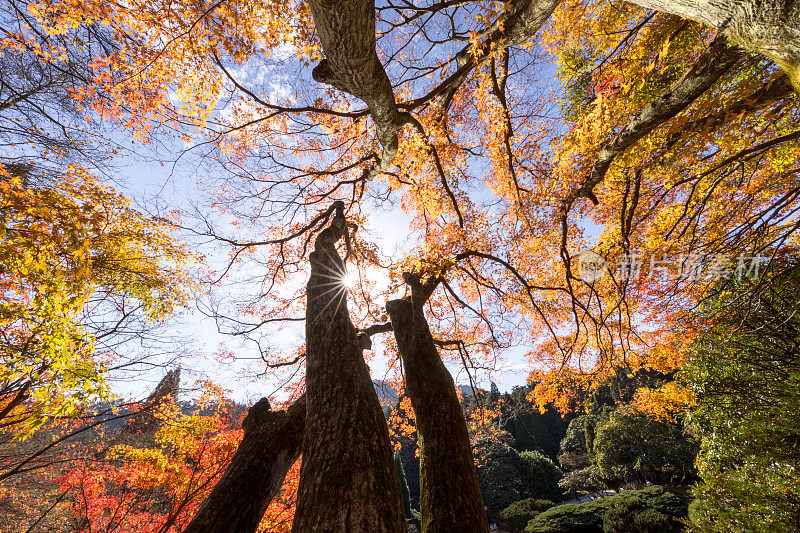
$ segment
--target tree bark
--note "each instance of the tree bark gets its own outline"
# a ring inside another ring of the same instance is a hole
[[[254,533],[271,501],[278,493],[288,471],[298,458],[301,452],[306,413],[306,401],[303,395],[285,410],[272,411],[265,397],[251,407],[243,423],[244,437],[224,474],[202,505],[183,533]]]
[[[376,126],[378,140],[383,148],[379,163],[365,174],[370,178],[390,167],[398,151],[397,133],[402,126],[410,122],[410,115],[399,110],[391,82],[377,55],[375,32],[375,0],[309,0],[316,30],[326,58],[314,68],[312,75],[316,81],[331,85],[366,102]],[[466,79],[472,68],[487,58],[491,49],[515,46],[532,37],[547,20],[561,0],[515,0],[507,13],[502,14],[487,31],[482,47],[476,51],[471,45],[463,48],[456,56],[456,71],[439,91],[443,104],[447,108],[455,93]]]
[[[407,275],[412,287],[412,297],[389,301],[386,306],[405,370],[405,382],[414,410],[420,449],[420,477],[422,528],[423,533],[468,532],[488,533],[487,518],[480,491],[464,415],[458,400],[453,379],[441,360],[423,312],[423,305],[437,283],[431,280],[424,285]]]
[[[800,2],[793,0],[629,0],[633,3],[646,8],[669,13],[714,27],[734,43],[747,49],[762,54],[776,62],[788,75],[796,91],[800,90]]]
[[[377,55],[376,49],[374,0],[309,0],[315,26],[326,58],[315,67],[312,74],[316,81],[331,85],[362,100],[367,104],[376,126],[378,139],[383,149],[379,169],[386,169],[394,159],[398,148],[397,133],[404,122],[403,115],[399,112],[391,83],[386,72]]]
[[[366,364],[363,359],[357,331],[350,321],[347,306],[346,290],[341,281],[345,266],[334,246],[346,230],[342,201],[333,205],[336,213],[329,228],[322,231],[310,256],[311,274],[307,287],[306,338],[306,386],[307,412],[297,506],[292,531],[296,533],[394,533],[406,531],[398,475],[395,469],[387,425]]]

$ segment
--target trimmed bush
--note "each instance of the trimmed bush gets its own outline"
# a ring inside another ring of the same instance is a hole
[[[635,506],[614,504],[606,511],[603,521],[603,533],[664,533],[681,531],[681,524],[676,517],[669,516],[654,509]]]
[[[676,490],[661,486],[652,486],[644,489],[624,491],[606,499],[609,503],[609,508],[617,508],[628,509],[630,513],[646,509],[653,509],[666,515],[677,517],[686,517],[690,498],[686,495]]]
[[[553,507],[539,514],[528,523],[525,532],[530,533],[664,533],[681,530],[680,519],[686,516],[690,498],[680,492],[660,486],[653,486],[645,489],[625,491],[613,496],[582,504],[568,504]]]
[[[530,498],[513,503],[500,513],[501,525],[515,533],[523,531],[529,521],[542,512],[554,506],[553,501]]]
[[[623,407],[611,413],[608,422],[598,428],[594,441],[594,461],[601,479],[609,486],[617,488],[628,483],[637,483],[669,484],[690,481],[696,478],[694,463],[698,449],[698,443],[687,435],[679,422],[659,421],[628,407]]]
[[[553,507],[539,514],[526,525],[525,533],[603,533],[603,517],[607,509],[606,501],[611,498],[605,498],[581,504],[566,504]]]

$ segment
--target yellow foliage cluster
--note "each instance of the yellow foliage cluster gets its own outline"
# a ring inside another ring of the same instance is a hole
[[[0,328],[3,334],[0,352],[0,378],[4,422],[17,424],[18,436],[29,436],[48,417],[72,416],[89,403],[110,397],[103,373],[115,355],[111,352],[95,353],[94,335],[114,333],[89,331],[85,325],[94,313],[107,313],[102,303],[117,298],[129,299],[131,312],[138,311],[144,319],[153,322],[162,320],[188,301],[194,285],[189,266],[198,259],[176,240],[167,224],[144,216],[131,207],[128,200],[108,187],[99,184],[82,168],[70,166],[56,182],[37,186],[23,183],[23,177],[0,169],[0,204],[4,213],[0,222],[0,283],[4,296],[0,306]]]

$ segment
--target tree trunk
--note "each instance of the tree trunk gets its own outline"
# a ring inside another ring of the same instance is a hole
[[[426,288],[415,282],[412,286],[412,298],[393,300],[386,305],[405,370],[405,382],[414,410],[420,447],[420,472],[422,529],[424,533],[459,532],[488,532],[487,518],[480,492],[465,419],[456,392],[453,379],[440,358],[423,311],[423,305],[432,290],[430,284]]]
[[[788,75],[796,91],[800,91],[800,2],[793,0],[630,0],[635,4],[653,10],[670,13],[714,27],[733,42],[749,50],[762,54],[776,62]]]
[[[334,246],[346,230],[342,202],[333,205],[336,212],[330,227],[319,234],[310,258],[311,274],[307,287],[306,349],[306,386],[307,412],[297,506],[292,531],[296,533],[393,533],[406,531],[397,471],[394,464],[387,425],[366,364],[363,359],[357,332],[350,321],[347,306],[346,290],[341,280],[345,267]]]
[[[303,396],[290,405],[287,410],[271,411],[267,399],[262,399],[251,407],[243,423],[244,437],[225,473],[201,506],[184,533],[254,533],[269,504],[279,491],[287,473],[299,456],[302,446],[306,412],[306,402]]]

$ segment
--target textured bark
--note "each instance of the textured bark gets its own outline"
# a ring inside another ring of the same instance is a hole
[[[619,133],[602,146],[587,178],[575,197],[586,197],[597,205],[598,201],[593,192],[594,187],[601,182],[615,157],[633,145],[656,128],[685,109],[709,88],[743,56],[743,52],[738,47],[730,45],[724,36],[718,36],[701,55],[692,67],[664,93],[645,106]]]
[[[338,201],[335,205],[336,214],[330,226],[319,235],[310,257],[311,274],[307,287],[306,342],[306,386],[307,412],[297,506],[292,531],[296,533],[393,533],[406,531],[398,477],[394,463],[387,425],[366,364],[363,359],[357,331],[349,320],[345,288],[339,279],[344,272],[344,264],[334,246],[346,231],[342,203]]]
[[[424,286],[414,281],[412,285],[412,298],[388,301],[386,308],[391,320],[399,351],[404,364],[406,389],[413,405],[420,448],[420,501],[423,533],[452,533],[489,532],[487,518],[480,492],[465,419],[456,392],[453,379],[440,358],[423,311],[423,305],[435,285],[432,281]]]
[[[784,74],[726,107],[717,109],[698,120],[688,123],[682,128],[671,132],[662,143],[649,157],[649,161],[657,161],[687,134],[711,131],[728,121],[731,116],[738,116],[757,112],[769,106],[773,106],[795,94],[794,90],[787,76]]]
[[[795,0],[630,0],[635,4],[650,9],[673,14],[714,27],[733,42],[749,50],[763,54],[777,63],[788,75],[796,90],[800,90],[798,83],[800,76],[800,3]]]
[[[251,407],[243,423],[244,437],[225,472],[183,533],[254,533],[272,499],[278,494],[288,471],[301,454],[306,413],[306,403],[304,395],[290,405],[287,410],[272,411],[265,397]]]
[[[315,81],[331,85],[366,102],[376,126],[378,139],[383,149],[379,163],[366,174],[370,178],[392,165],[398,149],[397,134],[400,128],[411,121],[407,113],[399,111],[391,82],[377,55],[375,32],[375,0],[308,0],[325,57],[312,71]],[[490,49],[503,49],[517,45],[532,37],[547,20],[561,0],[517,0],[486,32],[482,47],[476,51],[470,46],[464,47],[456,56],[456,71],[439,90],[444,106],[448,106],[454,94],[466,79],[470,71],[487,57]]]
[[[375,9],[373,0],[309,0],[315,26],[326,58],[314,68],[312,74],[315,80],[321,83],[329,84],[362,100],[367,104],[376,126],[378,139],[383,149],[379,168],[388,168],[397,153],[397,132],[404,122],[403,114],[399,112],[391,83],[377,55],[375,31]]]

